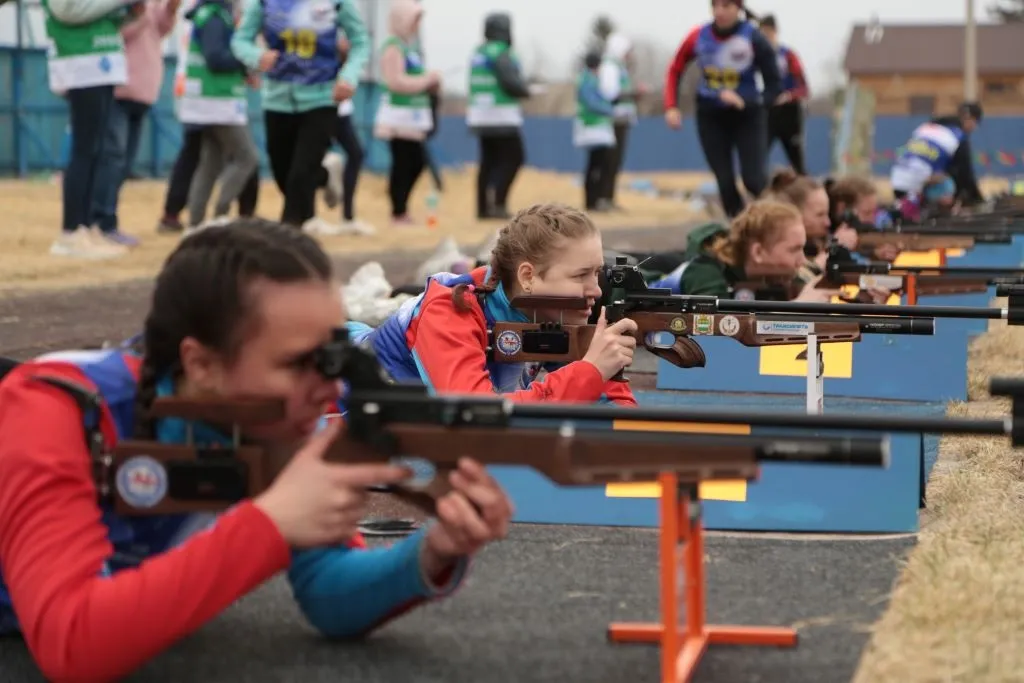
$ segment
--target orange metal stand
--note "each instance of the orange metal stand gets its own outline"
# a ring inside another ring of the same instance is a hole
[[[713,644],[759,646],[793,647],[798,643],[796,630],[785,628],[706,624],[703,532],[696,486],[681,488],[675,474],[663,474],[658,478],[661,486],[660,507],[661,520],[659,550],[660,564],[661,623],[616,623],[609,626],[608,634],[611,641],[621,643],[658,643],[661,651],[661,683],[686,683],[690,681],[707,647]],[[679,605],[681,591],[685,602],[685,618],[681,620]],[[685,572],[685,587],[680,591],[679,580],[681,571]]]
[[[917,273],[908,273],[905,277],[905,290],[907,302],[907,305],[913,306],[918,304],[917,283]]]

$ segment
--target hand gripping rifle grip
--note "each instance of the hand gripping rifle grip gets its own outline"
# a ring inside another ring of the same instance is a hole
[[[605,314],[606,322],[610,325],[615,323],[624,318],[625,314],[622,306],[613,304],[606,307]],[[611,379],[612,381],[621,382],[625,382],[627,381],[624,374],[624,368],[615,374]]]

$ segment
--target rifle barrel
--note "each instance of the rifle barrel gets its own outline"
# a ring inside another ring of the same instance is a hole
[[[877,316],[813,315],[798,315],[781,313],[779,314],[758,314],[765,319],[793,322],[837,323],[858,325],[862,334],[919,335],[932,336],[935,332],[935,318],[921,317]]]
[[[959,306],[910,306],[878,304],[839,304],[793,301],[784,302],[762,301],[744,301],[724,299],[717,299],[717,307],[719,312],[753,312],[837,315],[856,316],[886,316],[965,319],[1008,319],[1008,309]]]
[[[939,275],[990,275],[994,277],[1017,277],[1024,276],[1024,268],[1016,268],[985,266],[898,266],[886,262],[852,263],[830,263],[829,268],[832,272],[863,274],[917,274],[922,273]]]

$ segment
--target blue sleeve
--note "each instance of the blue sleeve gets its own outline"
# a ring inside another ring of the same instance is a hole
[[[762,95],[766,106],[770,107],[782,92],[782,84],[779,72],[775,49],[763,34],[756,29],[752,35],[751,40],[754,53],[755,68],[761,73],[763,84],[763,91]]]
[[[595,112],[609,116],[614,115],[614,108],[612,104],[601,95],[596,82],[586,81],[581,85],[580,92],[580,97],[585,105]]]
[[[201,28],[196,27],[197,37],[203,56],[210,71],[218,73],[244,72],[246,67],[233,55],[230,46],[233,28],[220,15],[211,15]]]
[[[338,547],[294,552],[288,576],[297,603],[311,625],[327,637],[352,638],[364,635],[394,617],[430,599],[448,595],[458,587],[466,574],[468,558],[459,562],[444,586],[431,586],[421,570],[420,555],[426,534],[425,529],[390,546],[365,549]]]

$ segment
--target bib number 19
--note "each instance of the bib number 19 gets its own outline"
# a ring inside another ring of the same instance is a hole
[[[294,54],[302,59],[310,59],[315,55],[317,46],[317,35],[315,31],[307,29],[286,29],[279,34],[285,45],[285,50],[287,53]]]

